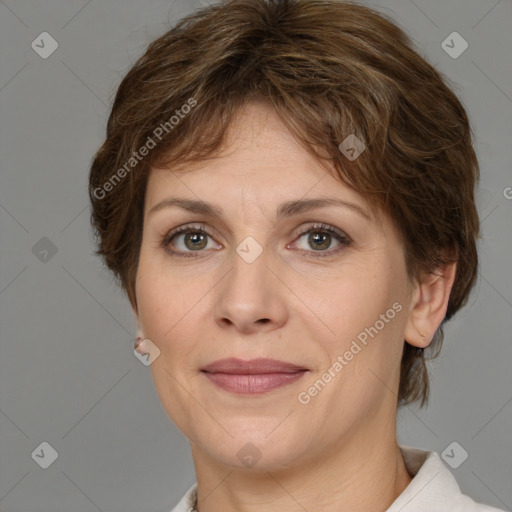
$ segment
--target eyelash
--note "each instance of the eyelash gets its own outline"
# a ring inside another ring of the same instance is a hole
[[[338,253],[344,247],[351,245],[352,241],[349,237],[331,226],[321,223],[306,227],[297,235],[297,239],[301,238],[306,234],[313,232],[324,232],[333,236],[340,244],[337,249],[326,251],[308,251],[301,249],[296,250],[300,253],[315,253],[312,258],[319,258],[331,256]],[[203,223],[199,228],[189,225],[180,226],[164,236],[159,244],[160,247],[165,249],[173,256],[192,258],[202,257],[197,254],[204,251],[198,251],[182,252],[169,249],[169,245],[175,237],[181,234],[194,233],[202,233],[213,238],[213,235],[209,233]]]

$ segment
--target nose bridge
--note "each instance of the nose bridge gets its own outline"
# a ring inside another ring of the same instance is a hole
[[[270,256],[270,251],[262,246],[252,237],[246,237],[236,248],[231,259],[232,270],[228,279],[228,292],[236,294],[240,302],[256,302],[265,298],[272,294],[270,288],[274,287],[276,283],[272,283],[270,277],[271,272],[268,267]]]
[[[268,266],[271,259],[271,252],[258,243],[253,237],[247,237],[236,248],[231,255],[230,262],[231,269],[222,285],[218,289],[215,301],[214,313],[217,322],[233,324],[243,331],[248,331],[263,323],[281,324],[284,320],[286,308],[283,302],[282,292],[278,282]]]

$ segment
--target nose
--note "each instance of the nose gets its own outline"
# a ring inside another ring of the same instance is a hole
[[[269,332],[284,325],[288,317],[288,311],[286,301],[288,289],[283,283],[275,269],[269,268],[270,261],[265,250],[254,262],[248,263],[236,253],[233,254],[231,269],[226,276],[212,291],[215,295],[213,308],[216,322],[222,329],[232,329],[247,334],[254,332]]]

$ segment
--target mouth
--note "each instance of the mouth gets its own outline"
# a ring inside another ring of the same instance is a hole
[[[230,392],[238,394],[261,394],[290,384],[302,378],[309,369],[290,363],[282,361],[262,358],[245,361],[234,358],[229,358],[216,361],[202,368],[201,372],[214,384],[218,387]]]

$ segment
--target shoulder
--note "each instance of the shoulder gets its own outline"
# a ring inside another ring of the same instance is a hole
[[[399,446],[408,470],[413,475],[413,479],[408,486],[386,512],[505,512],[499,509],[475,502],[472,498],[462,493],[453,475],[445,465],[437,453],[406,446]]]

